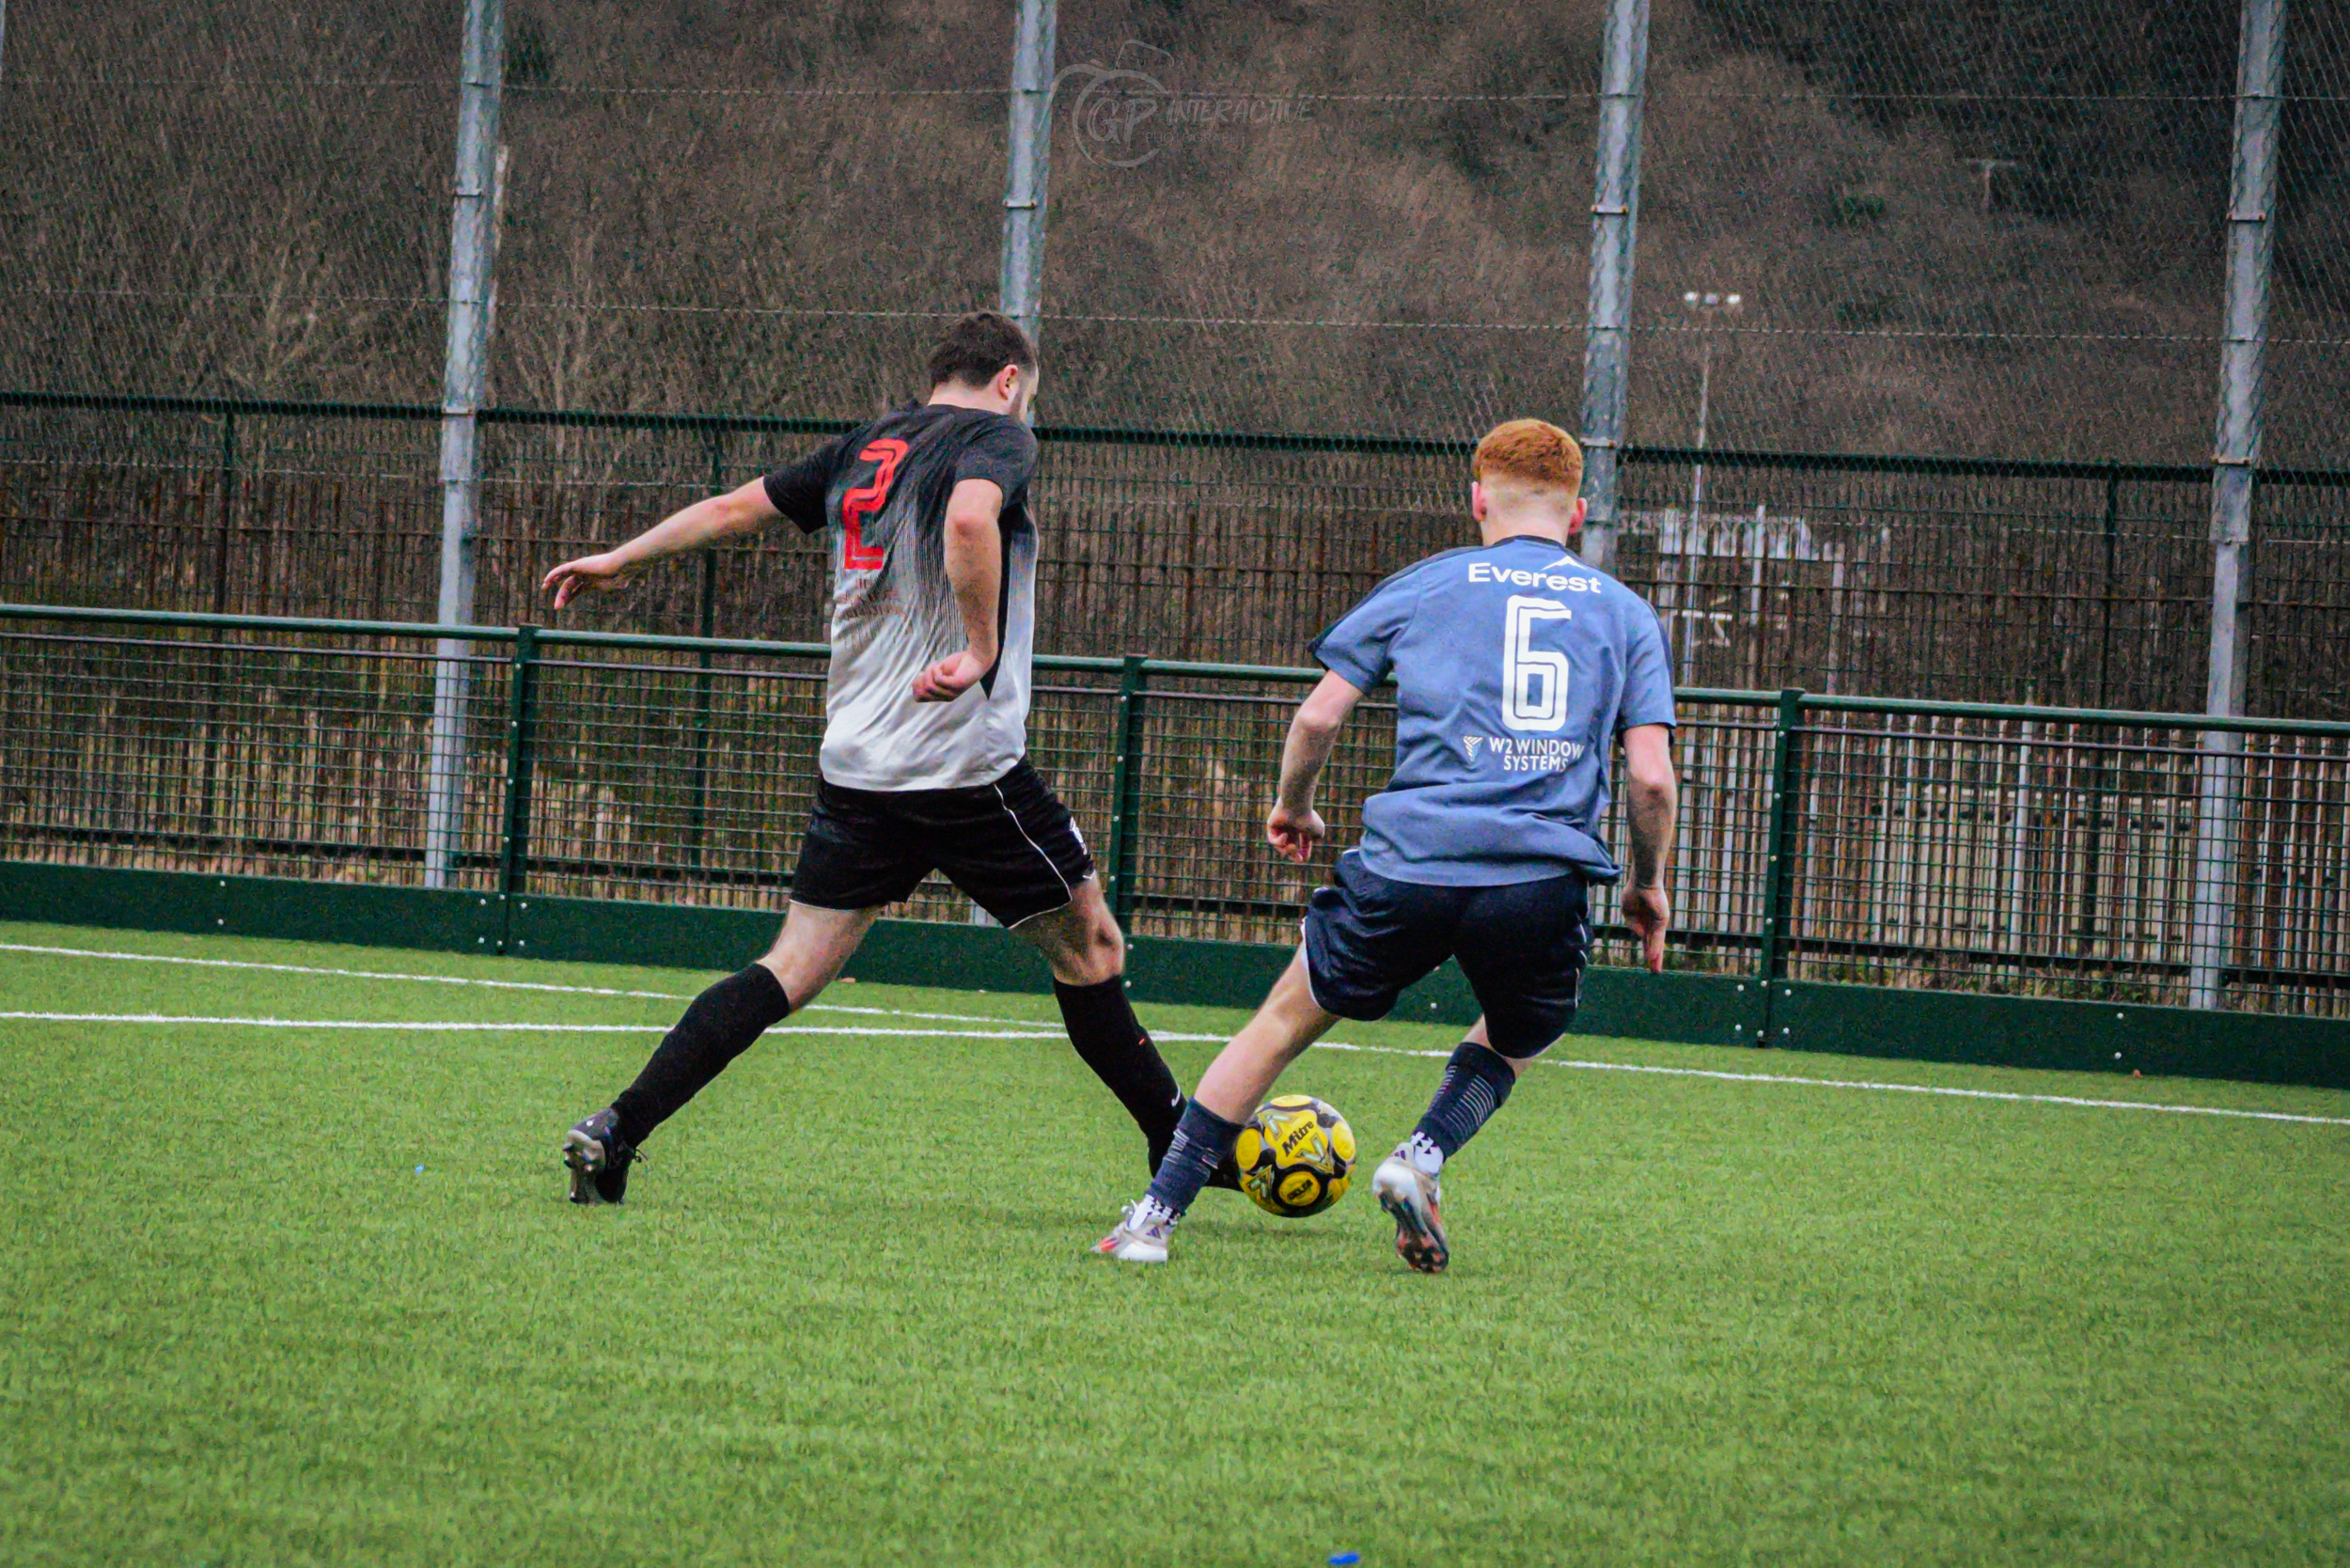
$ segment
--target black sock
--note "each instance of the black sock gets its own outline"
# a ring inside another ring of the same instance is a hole
[[[1115,1095],[1145,1134],[1152,1168],[1158,1168],[1173,1137],[1185,1103],[1170,1072],[1133,1010],[1120,976],[1092,985],[1073,986],[1055,980],[1055,992],[1070,1038],[1079,1056]]]
[[[1510,1063],[1488,1046],[1465,1041],[1452,1054],[1437,1091],[1415,1131],[1449,1158],[1501,1107],[1512,1090],[1516,1075]]]
[[[1185,1212],[1220,1164],[1230,1157],[1244,1124],[1226,1121],[1193,1100],[1186,1103],[1169,1149],[1158,1166],[1148,1194],[1178,1215]]]
[[[769,968],[756,964],[713,985],[696,998],[654,1052],[634,1081],[613,1101],[621,1138],[635,1145],[695,1096],[768,1027],[789,1015],[793,1005]]]

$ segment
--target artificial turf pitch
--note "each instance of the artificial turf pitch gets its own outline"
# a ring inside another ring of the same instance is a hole
[[[652,1141],[624,1211],[564,1203],[556,1137],[633,1073],[677,1001],[0,951],[0,1011],[498,1024],[510,1029],[426,1032],[0,1019],[0,1562],[31,1563],[1220,1564],[1614,1562],[2343,1562],[2350,1545],[2350,1127],[1567,1068],[1537,1071],[1448,1176],[1455,1265],[1437,1279],[1405,1272],[1366,1192],[1308,1222],[1274,1221],[1228,1193],[1203,1196],[1165,1269],[1113,1266],[1087,1250],[1143,1184],[1138,1138],[1060,1041],[967,1038],[997,1024],[810,1011],[786,1027],[938,1030],[771,1037]],[[1554,1054],[1586,1059],[2350,1116],[2350,1094],[2172,1081],[2090,1078],[1571,1039]],[[16,925],[1,943],[692,994],[709,976]],[[1284,1083],[1337,1103],[1374,1155],[1409,1127],[1439,1068],[1412,1055],[1314,1053]],[[825,1003],[1054,1024],[1049,998],[855,986]],[[1353,1043],[1441,1052],[1454,1036],[1427,1027],[1344,1027]],[[1151,1008],[1163,1031],[1218,1033],[1235,1014]],[[1187,1083],[1214,1045],[1167,1046]],[[617,1034],[547,1032],[554,1023],[650,1025]]]

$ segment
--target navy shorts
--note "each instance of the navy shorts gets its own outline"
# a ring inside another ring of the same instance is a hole
[[[995,781],[976,787],[895,792],[857,791],[821,781],[792,885],[791,901],[822,909],[858,910],[901,902],[934,870],[939,870],[998,922],[1008,927],[1071,903],[1077,885],[1094,873],[1093,862],[1071,814],[1025,758]]]
[[[1590,939],[1586,882],[1574,875],[1493,886],[1445,886],[1392,881],[1370,871],[1351,853],[1339,860],[1335,884],[1313,894],[1304,924],[1306,960],[1314,1000],[1327,1012],[1365,1022],[1386,1017],[1403,990],[1450,957],[1458,961],[1484,1012],[1491,1043],[1502,1056],[1523,1059],[1538,1054],[1564,1033],[1575,1015]]]

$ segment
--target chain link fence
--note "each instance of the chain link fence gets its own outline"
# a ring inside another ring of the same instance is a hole
[[[1631,369],[1611,566],[1659,607],[1688,685],[2201,712],[2237,557],[2216,572],[2214,449],[2255,463],[2241,620],[2245,713],[2350,718],[2350,482],[2340,417],[2350,392],[2350,16],[2281,0],[2070,0],[1987,10],[1950,0],[1584,0],[1563,8],[1401,3],[1256,8],[1102,0],[985,7],[842,0],[790,8],[453,0],[267,9],[243,0],[70,9],[19,0],[0,49],[0,600],[514,625],[540,619],[545,568],[798,456],[824,433],[917,392],[922,347],[945,319],[997,303],[1033,315],[1045,349],[1039,647],[1053,654],[1294,665],[1308,638],[1389,571],[1468,539],[1465,455],[1491,422],[1527,413],[1586,431],[1585,359],[1604,326],[1628,328]],[[779,823],[746,826],[692,748],[754,767],[808,693],[719,663],[690,676],[698,740],[547,781],[568,822],[618,808],[700,814],[649,860],[586,838],[545,868],[568,888],[651,893],[719,851],[762,876],[787,855]],[[566,618],[574,628],[816,641],[824,631],[821,547],[780,537],[678,565]],[[1277,692],[1202,686],[1151,710],[1167,749],[1136,817],[1207,809],[1264,775]],[[1591,263],[1603,41],[1637,20],[1646,45],[1628,315],[1609,326]],[[1023,12],[1051,39],[1040,294],[1015,301],[1004,256],[1014,32]],[[1197,847],[1174,842],[1151,882],[1170,932],[1251,933],[1299,891]],[[2054,798],[2046,740],[1971,732],[1917,763],[2010,828]],[[493,308],[482,384],[444,375],[454,314],[452,192],[478,188],[494,210],[478,266]],[[1725,860],[1700,932],[1752,930],[1749,825],[1692,761],[1692,831]],[[1041,696],[1038,753],[1086,812],[1110,809],[1058,725],[1114,699],[1083,671]],[[2111,832],[2166,841],[2197,788],[2191,759],[2141,769]],[[2019,882],[2050,912],[2087,887],[2152,912],[2170,898],[2077,850]],[[2004,926],[1996,876],[1927,920],[1945,949],[1969,920],[2018,953],[2058,930]],[[436,394],[479,415],[478,489],[449,486]],[[444,602],[443,534],[464,517],[479,575],[464,604]],[[2285,20],[2275,99],[2241,45],[2255,8]],[[1907,834],[1943,809],[1880,795],[1837,820]],[[474,173],[460,172],[459,106],[495,100],[498,129]],[[1725,712],[1684,733],[1693,760],[1736,752],[1756,718]],[[2266,368],[2222,423],[2221,360],[2250,341]],[[1909,973],[1858,936],[1794,961]],[[551,716],[574,684],[633,702],[627,679],[549,666]],[[2267,760],[2228,774],[2246,821],[2263,820]],[[2273,201],[2247,201],[2247,149],[2273,148]],[[497,43],[471,86],[457,69],[467,27]],[[2106,760],[2193,738],[2084,740]],[[641,692],[645,726],[678,694],[665,673]],[[495,707],[499,678],[485,671],[459,700]]]

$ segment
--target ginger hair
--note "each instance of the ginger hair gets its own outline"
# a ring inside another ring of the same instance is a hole
[[[1472,461],[1472,477],[1480,482],[1508,478],[1531,487],[1559,490],[1571,499],[1578,494],[1583,473],[1583,455],[1576,442],[1558,426],[1538,419],[1523,418],[1504,422],[1488,432],[1479,443]]]

